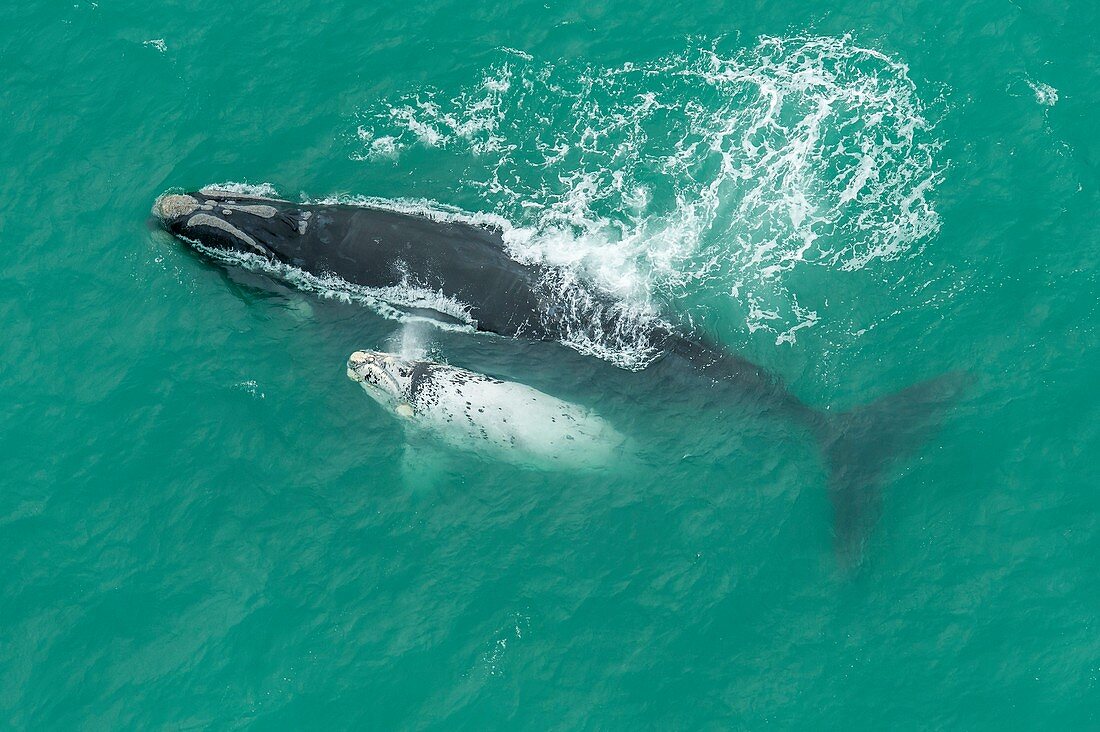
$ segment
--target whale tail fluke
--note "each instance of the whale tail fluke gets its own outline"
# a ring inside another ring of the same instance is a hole
[[[834,510],[835,546],[839,562],[847,569],[856,567],[861,563],[864,544],[879,515],[884,474],[893,464],[917,450],[938,427],[946,411],[955,401],[970,380],[964,373],[950,373],[911,386],[870,403],[836,415],[827,415],[817,426],[819,442],[828,471],[828,491]]]

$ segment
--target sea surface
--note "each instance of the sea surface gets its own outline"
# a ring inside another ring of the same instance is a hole
[[[11,729],[1096,729],[1100,724],[1100,344],[1097,339],[1100,183],[1098,4],[1044,1],[614,2],[411,3],[70,0],[7,4],[0,14],[0,327],[0,727]],[[697,385],[641,389],[652,355],[638,342],[521,343],[413,322],[335,290],[308,291],[199,257],[150,222],[156,196],[210,184],[307,201],[356,202],[453,213],[505,227],[513,257],[552,264],[644,313],[659,314],[770,370],[807,404],[837,413],[946,373],[970,379],[931,432],[882,478],[879,518],[854,567],[837,557],[825,463],[805,430],[711,398]],[[347,355],[360,348],[408,350],[532,387],[595,411],[638,446],[637,454],[595,470],[557,470],[499,460],[413,436],[344,374]]]

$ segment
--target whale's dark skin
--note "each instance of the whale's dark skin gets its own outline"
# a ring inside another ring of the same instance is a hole
[[[563,340],[567,328],[582,320],[608,331],[620,327],[638,327],[638,323],[621,323],[628,317],[612,300],[588,288],[584,294],[593,307],[581,313],[544,284],[554,275],[551,268],[521,263],[509,257],[499,229],[453,221],[437,221],[418,215],[358,206],[302,204],[210,191],[185,194],[202,205],[184,215],[163,217],[164,228],[185,240],[197,241],[211,249],[228,249],[259,254],[314,274],[334,274],[347,282],[374,288],[398,286],[409,280],[466,304],[478,329],[508,337],[548,340]],[[771,375],[749,361],[654,321],[641,335],[668,357],[687,360],[694,370],[712,375],[716,380],[737,382],[739,390],[755,394],[766,409],[812,423],[819,413],[803,404]],[[248,235],[252,242],[242,240],[229,231],[208,225],[206,217],[213,217]],[[249,211],[264,206],[264,212],[264,216]],[[188,223],[200,213],[199,224]]]
[[[396,287],[409,282],[465,303],[478,329],[513,338],[561,340],[578,324],[612,334],[630,327],[660,352],[661,368],[697,381],[699,377],[733,398],[750,399],[756,409],[797,422],[816,434],[830,471],[830,492],[836,515],[837,550],[846,563],[855,562],[878,507],[877,479],[886,463],[912,445],[916,426],[926,426],[944,403],[948,388],[943,379],[923,383],[852,412],[834,415],[808,407],[767,371],[692,334],[683,332],[655,320],[638,325],[610,298],[584,286],[583,297],[563,298],[560,289],[546,286],[562,274],[549,267],[522,263],[509,257],[499,229],[362,206],[296,203],[208,189],[196,192],[161,196],[153,208],[165,229],[184,240],[210,249],[252,253],[318,275],[335,275],[348,282],[372,288]]]

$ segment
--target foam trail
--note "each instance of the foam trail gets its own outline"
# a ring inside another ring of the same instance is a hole
[[[716,44],[692,47],[664,58],[610,68],[547,64],[509,48],[458,94],[425,87],[363,110],[358,123],[359,160],[391,159],[413,146],[466,150],[476,158],[465,183],[480,190],[478,206],[511,223],[505,237],[516,258],[561,266],[646,313],[674,305],[689,317],[718,309],[742,314],[748,329],[773,331],[778,342],[794,342],[797,333],[827,320],[808,292],[801,301],[793,283],[804,270],[855,271],[919,251],[940,227],[932,196],[944,168],[936,123],[943,100],[923,101],[903,62],[844,37],[797,36],[786,38],[762,37],[754,46],[724,54]],[[874,325],[854,322],[847,330]]]

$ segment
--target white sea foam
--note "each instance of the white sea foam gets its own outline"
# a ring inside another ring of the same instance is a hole
[[[256,380],[246,380],[234,384],[233,388],[248,394],[253,397],[260,400],[265,399],[265,395]]]
[[[359,124],[360,159],[391,158],[413,146],[464,149],[480,158],[465,182],[478,188],[484,208],[493,214],[480,220],[503,228],[512,255],[521,260],[559,266],[623,300],[641,317],[678,301],[685,313],[723,301],[743,313],[748,329],[773,331],[778,343],[793,342],[798,331],[821,322],[823,315],[799,304],[793,274],[804,269],[856,270],[918,251],[940,228],[932,194],[944,169],[934,120],[941,101],[923,102],[903,63],[845,37],[761,38],[754,47],[724,54],[717,45],[697,47],[654,61],[605,68],[544,64],[509,48],[468,87],[453,95],[427,87],[363,110]]]
[[[1054,106],[1057,102],[1059,98],[1057,89],[1048,84],[1030,79],[1025,80],[1034,93],[1036,102],[1048,106]]]
[[[227,181],[207,186],[202,190],[216,190],[240,194],[250,196],[257,196],[271,198],[281,198],[273,185],[267,182],[256,184],[243,182]]]
[[[401,284],[389,287],[368,287],[349,282],[334,274],[315,274],[253,253],[210,248],[194,240],[187,239],[191,245],[211,258],[252,271],[267,274],[300,290],[313,293],[322,298],[363,305],[384,317],[400,322],[411,322],[428,320],[438,327],[468,331],[475,330],[477,323],[472,317],[468,306],[439,292],[423,286],[410,276]],[[418,315],[417,310],[433,310],[451,317],[458,322],[450,323]]]

